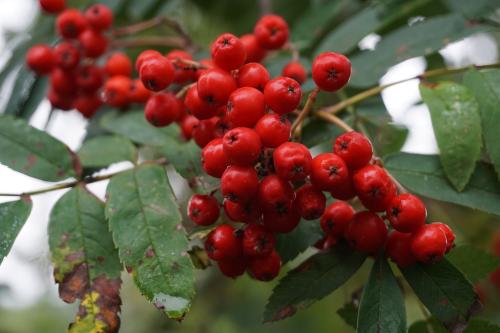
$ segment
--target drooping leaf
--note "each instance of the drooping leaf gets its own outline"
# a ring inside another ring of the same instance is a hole
[[[401,290],[395,277],[385,257],[381,256],[374,264],[367,284],[365,285],[361,299],[357,321],[357,332],[361,333],[366,332],[392,332],[396,333],[401,332],[406,332],[406,316],[404,300]]]
[[[358,307],[355,306],[352,302],[348,302],[341,308],[337,310],[337,314],[349,325],[355,329],[357,328]]]
[[[358,252],[354,252],[342,245],[339,245],[330,252],[324,253],[318,253],[307,260],[298,267],[291,271],[283,278],[275,288],[266,306],[264,317],[264,322],[269,322],[281,320],[293,315],[299,310],[307,307],[330,294],[344,283],[355,273],[365,260],[366,256]]]
[[[435,317],[446,327],[451,331],[458,327],[462,327],[469,320],[470,316],[480,308],[480,303],[472,285],[458,269],[447,260],[444,259],[437,263],[424,265],[419,263],[409,267],[400,269],[406,279],[418,297],[431,313]]]
[[[451,82],[443,82],[432,86],[420,85],[420,90],[422,98],[429,108],[434,131],[440,152],[440,157],[445,173],[452,184],[458,191],[462,191],[467,184],[474,170],[481,151],[481,120],[479,114],[479,106],[473,94],[464,86]]]
[[[115,134],[118,134],[128,138],[134,142],[144,144],[148,144],[156,146],[160,146],[166,143],[169,138],[175,137],[179,136],[179,130],[177,126],[173,124],[164,128],[155,128],[145,120],[143,111],[131,111],[124,114],[112,113],[111,112],[102,117],[101,122],[101,126],[105,129]]]
[[[428,55],[434,53],[443,48],[450,43],[461,39],[474,33],[489,30],[486,26],[472,25],[459,14],[449,14],[436,17],[428,18],[422,22],[414,24],[410,26],[404,26],[386,35],[377,45],[374,51],[365,51],[352,57],[351,60],[353,67],[352,76],[349,84],[358,87],[366,87],[374,85],[389,68],[398,63],[413,57]]]
[[[54,268],[54,277],[59,286],[59,296],[64,301],[71,304],[80,299],[79,309],[74,321],[69,328],[69,332],[117,332],[120,325],[119,315],[121,304],[119,293],[121,282],[120,274],[122,269],[105,217],[104,204],[82,185],[75,187],[60,198],[52,210],[49,225],[49,242]]]
[[[16,238],[27,219],[31,211],[32,205],[31,199],[28,197],[23,197],[19,200],[0,204],[0,265],[3,260],[9,253]]]
[[[297,256],[308,248],[312,246],[323,237],[323,234],[320,227],[319,221],[302,221],[292,232],[285,234],[277,234],[276,250],[280,255],[283,264],[297,257]]]
[[[489,253],[478,249],[470,245],[463,245],[456,247],[447,255],[447,259],[465,274],[465,275],[471,282],[475,283],[484,278],[498,266],[500,266],[500,258],[494,256]]]
[[[68,147],[61,142],[46,133],[28,125],[24,120],[15,118],[8,116],[0,116],[0,162],[13,169],[29,176],[48,181],[56,181],[61,180],[78,175],[80,166],[78,160]]]
[[[99,136],[84,142],[78,153],[81,162],[84,167],[106,167],[111,164],[123,161],[128,161],[135,162],[137,159],[137,152],[135,146],[127,139],[121,136]]]
[[[114,240],[119,250],[120,259],[132,275],[136,284],[141,292],[159,309],[164,311],[169,317],[181,319],[189,309],[195,292],[194,287],[194,268],[188,253],[188,243],[182,223],[182,218],[164,169],[156,165],[143,165],[113,177],[108,186],[107,192],[108,200],[106,210]]]
[[[498,125],[500,122],[500,110],[498,107],[500,104],[500,70],[480,71],[472,69],[464,75],[464,84],[473,92],[480,107],[482,130],[485,145],[491,161],[494,165],[499,179],[500,179],[500,143],[498,139]]]
[[[396,179],[401,182],[404,187],[417,194],[438,200],[449,202],[484,211],[489,213],[500,215],[500,207],[497,202],[500,202],[500,187],[497,182],[495,173],[492,166],[486,163],[479,162],[473,174],[469,183],[463,192],[458,192],[450,185],[446,178],[438,156],[432,155],[425,155],[402,153],[387,156],[385,160],[385,166]]]

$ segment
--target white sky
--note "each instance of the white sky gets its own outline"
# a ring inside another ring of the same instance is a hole
[[[57,291],[52,279],[49,258],[46,229],[49,213],[52,206],[64,192],[60,191],[33,197],[33,209],[31,214],[15,243],[12,250],[0,267],[0,284],[8,285],[12,292],[6,297],[0,299],[1,304],[12,307],[21,307],[29,305],[48,293],[53,301],[58,303]],[[420,101],[417,79],[385,90],[382,95],[385,104],[395,122],[406,125],[410,131],[409,137],[403,148],[404,151],[422,153],[435,153],[437,149],[427,108],[423,105],[414,106]],[[485,64],[495,62],[498,57],[497,47],[493,38],[483,33],[446,47],[441,53],[450,66],[461,66],[469,64]],[[37,11],[37,0],[0,0],[0,58],[5,45],[4,31],[21,31],[27,27]],[[85,120],[75,112],[58,112],[55,116],[49,129],[50,134],[64,142],[72,149],[78,148],[85,133]],[[44,187],[48,183],[25,176],[0,165],[0,192],[18,193]],[[425,70],[425,59],[415,58],[406,61],[390,69],[380,82],[387,83],[417,75]],[[44,125],[49,109],[48,103],[44,102],[31,121],[33,126],[40,128]],[[360,44],[365,48],[373,48],[378,40],[378,35],[369,35]],[[106,181],[89,186],[102,199],[105,189]],[[113,166],[113,170],[123,168],[124,164]],[[0,203],[10,199],[0,197]]]

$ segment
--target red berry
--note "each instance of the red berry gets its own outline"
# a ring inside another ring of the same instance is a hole
[[[219,217],[219,205],[215,197],[207,195],[194,194],[190,199],[188,203],[187,209],[187,213],[189,217],[194,223],[198,225],[205,226],[211,225],[215,223]]]
[[[346,227],[345,232],[345,237],[351,245],[356,250],[371,254],[375,254],[384,246],[387,236],[387,227],[382,219],[376,214],[370,211],[363,211],[355,214],[353,218]]]
[[[291,142],[287,142],[280,145],[273,153],[274,165],[277,174],[283,179],[293,181],[303,180],[310,174],[312,161],[312,157],[307,147],[299,143]]]
[[[102,70],[98,67],[92,64],[88,64],[78,68],[76,74],[76,79],[78,87],[81,90],[88,93],[94,93],[101,88],[103,83],[103,79]]]
[[[353,131],[341,135],[337,138],[334,144],[334,152],[343,159],[350,169],[358,169],[368,164],[372,158],[373,152],[371,143],[365,136],[360,133]]]
[[[447,224],[439,222],[435,222],[431,224],[434,225],[436,225],[440,227],[443,232],[444,232],[447,239],[447,246],[445,254],[446,253],[447,253],[453,248],[455,239],[456,237],[454,233],[450,227]]]
[[[301,217],[296,208],[292,202],[292,206],[285,209],[279,210],[269,211],[265,211],[263,215],[263,223],[265,227],[269,230],[273,232],[282,233],[288,233],[294,230],[298,226]]]
[[[326,91],[337,91],[346,85],[351,75],[351,64],[348,58],[340,54],[332,52],[326,52],[317,56],[314,61],[312,67],[312,76],[314,81],[319,88]]]
[[[77,84],[75,74],[75,72],[71,71],[65,71],[59,68],[55,68],[51,73],[50,78],[50,86],[59,94],[69,96],[75,96],[77,92]]]
[[[40,0],[39,2],[41,7],[45,12],[53,14],[58,13],[65,9],[66,5],[66,0]]]
[[[233,91],[229,97],[226,107],[228,119],[231,123],[234,126],[253,127],[257,122],[265,113],[265,102],[263,93],[256,89],[251,87],[242,87]]]
[[[96,31],[92,29],[86,29],[80,34],[78,38],[81,45],[83,49],[85,55],[90,58],[98,58],[106,52],[108,45],[108,41],[104,35],[100,32]]]
[[[216,124],[215,136],[221,138],[231,129],[234,128],[228,119],[228,117],[224,115],[219,118]],[[225,106],[221,107],[225,110]]]
[[[220,272],[226,276],[231,278],[235,278],[244,274],[247,268],[247,259],[243,257],[236,257],[238,258],[233,258],[221,260],[217,262]]]
[[[243,247],[243,255],[250,257],[260,257],[269,255],[274,249],[276,241],[274,235],[263,226],[259,224],[249,224],[245,229],[243,233],[242,241]]]
[[[281,259],[278,253],[274,250],[268,255],[263,257],[253,258],[249,261],[248,270],[251,276],[255,279],[261,281],[270,281],[277,277],[280,271],[281,267]]]
[[[262,65],[258,63],[247,63],[240,68],[238,72],[237,78],[239,87],[251,87],[263,91],[267,83],[270,79],[270,75],[267,69]]]
[[[288,141],[291,135],[291,123],[285,116],[281,116],[273,114],[267,114],[260,118],[255,127],[256,132],[260,136],[262,144],[266,147],[271,148],[275,148],[284,143]]]
[[[389,234],[386,245],[385,250],[386,255],[394,262],[399,266],[404,268],[412,265],[417,261],[413,254],[410,247],[412,235],[408,233],[404,233],[394,230]]]
[[[136,79],[131,82],[129,98],[130,102],[137,103],[145,103],[148,101],[152,94],[152,92],[147,89],[145,87],[140,79]]]
[[[210,69],[216,68],[215,64],[213,63],[212,59],[202,59],[198,62],[206,68],[202,68],[196,69],[194,75],[193,75],[195,80],[197,80],[205,73]]]
[[[120,52],[115,52],[108,58],[105,64],[104,69],[106,73],[109,77],[120,75],[127,76],[131,76],[132,72],[132,62],[130,58],[124,53]]]
[[[353,181],[354,187],[359,198],[363,205],[367,208],[374,211],[385,211],[396,194],[396,186],[390,178],[385,170],[375,165],[368,165],[357,171],[353,177]]]
[[[198,119],[203,120],[211,118],[215,116],[218,112],[217,107],[206,102],[200,98],[198,93],[198,89],[196,85],[192,85],[188,90],[184,102],[188,110]]]
[[[257,192],[259,184],[257,175],[255,171],[252,167],[244,167],[232,165],[225,170],[221,178],[221,187],[222,195],[228,200],[236,202],[246,202],[254,197]]]
[[[405,193],[397,196],[392,199],[386,211],[387,217],[393,228],[400,232],[411,233],[415,232],[418,229],[425,223],[426,217],[426,208],[422,201],[415,195]]]
[[[346,227],[353,218],[355,213],[354,209],[350,205],[345,202],[341,201],[336,201],[328,206],[325,210],[323,215],[321,216],[320,223],[322,229],[327,235],[331,235],[338,238],[343,236],[345,231]]]
[[[495,256],[500,257],[500,230],[496,230],[492,238],[491,249],[492,252]]]
[[[144,50],[146,51],[141,52],[137,58],[136,57],[135,68],[137,72],[139,72],[144,62],[149,61],[150,59],[163,57],[161,53],[155,50]]]
[[[93,29],[101,31],[102,30],[106,30],[110,28],[113,22],[113,13],[111,9],[103,4],[98,3],[91,6],[87,9],[85,13],[85,17],[90,25]]]
[[[207,237],[205,241],[205,249],[209,258],[213,259],[218,261],[232,258],[236,258],[241,256],[242,250],[241,238],[233,227],[227,224],[221,224],[214,229]]]
[[[60,14],[59,14],[56,20],[56,28],[58,32],[61,37],[71,39],[76,38],[86,29],[87,22],[82,12],[76,9],[66,9]]]
[[[194,128],[198,126],[200,121],[195,117],[191,115],[185,115],[179,122],[179,123],[181,130],[184,139],[189,140],[192,138]]]
[[[173,82],[174,78],[174,70],[173,66],[169,60],[162,56],[152,56],[142,62],[139,73],[142,81],[145,87],[152,91],[160,91],[166,88]]]
[[[418,261],[425,263],[430,263],[438,261],[445,255],[447,247],[447,239],[445,234],[439,225],[433,224],[426,224],[417,230],[412,236],[410,244],[412,253]]]
[[[50,73],[54,66],[55,60],[55,56],[52,49],[48,46],[43,44],[39,44],[31,47],[28,51],[26,58],[26,60],[28,67],[39,75],[42,75]]]
[[[252,129],[243,127],[237,127],[227,132],[223,138],[223,145],[224,151],[230,163],[234,165],[247,166],[251,166],[255,164],[261,152],[261,143],[260,138],[256,132]]]
[[[235,202],[228,200],[224,200],[224,210],[226,214],[229,219],[236,222],[249,223],[253,223],[260,219],[261,215],[262,215],[260,207],[255,200],[251,199],[244,202]]]
[[[146,104],[145,109],[145,117],[147,121],[151,124],[156,127],[162,127],[167,126],[173,122],[177,119],[181,110],[179,110],[179,105],[174,95],[170,93],[158,93],[150,97],[150,98]]]
[[[254,34],[258,42],[263,48],[272,50],[281,48],[287,41],[289,34],[289,30],[288,26],[286,22],[282,17],[275,15],[264,15],[256,24],[254,30]]]
[[[226,104],[230,95],[237,87],[235,80],[227,71],[215,68],[208,70],[199,77],[197,85],[199,97],[208,104],[217,107]]]
[[[289,77],[293,79],[302,85],[306,80],[307,78],[307,74],[306,70],[304,66],[298,62],[290,62],[283,68],[281,76]]]
[[[331,153],[321,153],[312,160],[311,167],[311,182],[317,189],[325,191],[332,191],[341,184],[345,184],[348,180],[349,176],[347,167],[344,161],[338,155]]]
[[[290,183],[275,175],[271,174],[262,179],[259,185],[257,197],[260,205],[264,211],[281,213],[291,210],[293,201],[295,197],[293,189]]]
[[[263,60],[267,54],[267,51],[261,47],[256,38],[254,34],[245,34],[240,37],[240,41],[241,41],[245,49],[246,53],[246,63],[255,62],[259,62]]]
[[[171,61],[174,67],[174,83],[183,83],[190,80],[194,78],[195,70],[192,66],[182,64],[181,60],[192,60],[193,58],[189,53],[182,50],[172,50],[166,55],[167,59]]]
[[[74,108],[87,119],[91,118],[98,110],[102,104],[100,97],[95,93],[85,94],[78,96],[74,102]]]
[[[61,94],[57,92],[52,88],[48,91],[47,97],[52,106],[53,107],[60,110],[67,111],[73,109],[74,103],[74,97],[72,96],[66,96]]]
[[[338,184],[335,188],[330,191],[331,196],[336,199],[341,200],[348,200],[353,199],[356,195],[356,194],[352,181],[351,177],[349,177],[344,183]]]
[[[500,266],[498,267],[497,267],[495,271],[491,272],[489,276],[489,279],[493,285],[498,289],[496,290],[500,290]]]
[[[319,218],[323,213],[325,209],[326,202],[326,198],[324,194],[320,191],[310,184],[305,184],[296,191],[296,199],[294,203],[297,207],[300,214],[305,220],[314,220]]]
[[[129,98],[132,82],[130,78],[125,76],[115,76],[110,78],[105,82],[104,89],[104,95],[103,93],[105,103],[114,107],[120,108],[126,106],[129,102]]]
[[[232,34],[228,33],[224,33],[217,38],[211,46],[211,55],[213,60],[217,67],[228,71],[236,69],[243,65],[246,59],[246,51],[244,46],[241,40]]]
[[[199,121],[196,125],[193,126],[192,135],[194,140],[199,147],[203,148],[211,141],[215,138],[215,128],[218,118],[214,117],[209,119]]]
[[[74,44],[70,42],[62,42],[55,46],[53,53],[56,65],[61,68],[66,70],[70,70],[76,68],[80,61],[80,52],[78,48]]]
[[[211,141],[203,148],[202,153],[201,159],[203,168],[208,175],[218,178],[220,178],[225,170],[229,164],[228,158],[223,148],[223,140],[220,138],[216,138]]]
[[[268,82],[264,89],[264,95],[266,104],[276,113],[282,115],[294,111],[298,107],[301,100],[301,89],[298,82],[288,77],[278,77]]]

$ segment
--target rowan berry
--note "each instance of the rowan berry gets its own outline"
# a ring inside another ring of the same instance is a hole
[[[306,220],[314,220],[319,218],[323,213],[325,211],[326,199],[325,195],[319,190],[312,185],[307,183],[302,186],[296,191],[296,198],[294,204],[296,205],[300,215]]]
[[[222,274],[230,278],[235,278],[244,274],[247,268],[248,263],[246,258],[242,257],[238,257],[236,258],[224,259],[217,262],[218,267]]]
[[[281,267],[281,259],[278,253],[274,249],[269,255],[262,257],[253,258],[249,260],[248,269],[251,276],[255,279],[261,281],[270,281],[277,277],[280,271]]]
[[[227,117],[233,126],[253,127],[257,122],[265,113],[265,102],[263,93],[256,89],[251,87],[243,87],[237,89],[230,94],[226,107],[227,113]]]
[[[229,33],[224,33],[215,40],[211,46],[211,55],[213,60],[217,67],[228,71],[232,70],[237,69],[245,63],[246,57],[246,52],[245,47],[239,38]]]
[[[129,99],[132,82],[130,78],[125,76],[115,76],[110,78],[105,82],[103,91],[103,98],[106,104],[119,108],[126,106],[129,103],[130,99]]]
[[[169,60],[162,56],[155,56],[151,55],[142,62],[139,73],[140,78],[146,88],[152,91],[160,91],[166,88],[173,82],[174,78],[174,70],[173,66]]]
[[[416,231],[412,236],[410,244],[412,253],[418,261],[425,263],[432,263],[440,260],[445,255],[447,247],[447,241],[446,234],[439,225],[433,224],[425,224]]]
[[[56,28],[60,36],[64,38],[71,39],[77,38],[85,29],[87,25],[87,21],[84,16],[82,12],[76,9],[66,9],[59,14],[56,20]]]
[[[74,71],[65,71],[59,68],[55,68],[50,75],[50,85],[54,91],[61,95],[71,96],[75,96],[77,92],[77,85],[76,76]]]
[[[87,93],[94,93],[98,91],[101,87],[103,83],[103,77],[101,68],[97,67],[98,66],[91,64],[87,64],[89,65],[84,65],[78,68],[76,72],[76,82],[79,89]]]
[[[312,184],[318,189],[325,191],[331,191],[341,184],[343,184],[348,181],[349,175],[347,167],[342,158],[335,154],[331,153],[322,153],[312,159],[310,176]]]
[[[231,165],[249,166],[253,166],[259,157],[261,150],[261,143],[260,138],[256,132],[252,129],[244,127],[239,127],[232,129],[225,134],[223,138],[223,145],[224,151]]]
[[[354,209],[350,205],[345,202],[341,201],[336,201],[328,206],[321,217],[320,222],[321,227],[325,234],[333,236],[339,238],[343,236],[345,231],[346,227],[353,218],[355,213]]]
[[[240,37],[240,41],[241,41],[245,49],[246,53],[246,63],[255,62],[259,62],[263,60],[267,54],[267,50],[260,46],[255,35],[251,34],[245,34]]]
[[[280,116],[275,114],[267,114],[260,118],[255,126],[255,130],[260,137],[262,144],[266,147],[271,148],[275,148],[289,140],[291,135],[291,124],[289,120],[284,116]]]
[[[306,80],[307,78],[307,74],[306,70],[304,66],[298,62],[289,62],[283,69],[281,74],[282,76],[291,78],[298,82],[298,83],[302,85]]]
[[[405,233],[394,230],[389,234],[386,245],[385,250],[386,255],[396,264],[401,267],[408,267],[414,264],[416,260],[411,250],[411,241],[412,235],[408,233]]]
[[[220,138],[216,138],[211,141],[203,148],[202,153],[201,159],[203,168],[207,174],[211,176],[216,178],[220,178],[225,170],[229,166],[229,161],[227,156],[223,148],[223,140]]]
[[[216,107],[226,104],[230,95],[237,87],[236,82],[232,76],[227,72],[218,68],[214,68],[208,70],[200,76],[197,83],[198,93],[200,98],[207,103]]]
[[[369,165],[357,170],[353,176],[353,183],[357,194],[362,204],[367,208],[374,211],[385,211],[394,197],[396,196],[397,189],[394,183],[390,178],[385,170],[375,165]]]
[[[303,180],[310,174],[312,161],[312,157],[307,147],[299,143],[291,142],[286,142],[276,148],[273,154],[274,166],[277,174],[283,179],[293,181]]]
[[[113,13],[111,9],[104,4],[96,3],[88,8],[85,12],[85,17],[90,26],[94,29],[100,31],[109,29],[112,25],[113,21]]]
[[[190,219],[196,224],[202,226],[206,226],[211,225],[215,223],[219,217],[220,211],[219,205],[216,198],[210,195],[206,195],[194,194],[190,199],[188,203],[187,209],[187,213]]]
[[[43,44],[39,44],[31,47],[28,51],[26,58],[26,62],[29,68],[39,75],[43,75],[47,74],[51,72],[54,66],[55,62],[55,56],[53,50],[48,46]]]
[[[266,104],[276,113],[281,115],[292,112],[299,106],[301,99],[301,88],[297,81],[287,77],[279,77],[269,81],[264,88],[264,95]]]
[[[346,85],[351,75],[351,64],[348,58],[341,54],[330,52],[326,52],[317,56],[313,62],[312,67],[312,76],[314,81],[319,88],[325,91],[337,91]]]
[[[106,74],[110,77],[120,75],[127,76],[131,76],[132,72],[132,62],[130,58],[124,53],[120,52],[115,52],[108,58],[104,66],[104,70]]]
[[[406,193],[395,196],[391,201],[386,211],[387,217],[393,228],[400,232],[413,233],[423,225],[425,224],[426,216],[426,209],[424,204],[417,196],[407,193]]]
[[[447,224],[439,222],[435,222],[431,224],[434,225],[436,225],[440,227],[441,229],[445,234],[447,241],[447,246],[445,254],[446,253],[447,253],[453,248],[455,239],[456,237],[454,233],[450,227]]]
[[[136,79],[136,80],[131,81],[129,97],[130,102],[135,103],[146,103],[153,93],[145,87],[140,79]]]
[[[56,66],[66,70],[70,70],[76,68],[80,61],[80,51],[73,43],[69,42],[62,42],[55,46],[53,53]]]
[[[372,146],[369,140],[363,134],[353,131],[337,136],[334,145],[334,152],[343,159],[350,169],[358,169],[368,164],[372,158],[373,152]]]
[[[239,87],[250,87],[263,91],[267,83],[270,79],[270,75],[267,69],[262,65],[258,63],[252,62],[253,63],[248,63],[242,66],[238,71],[237,79]]]
[[[259,183],[257,175],[253,167],[246,167],[231,165],[224,172],[221,178],[221,187],[222,195],[228,200],[236,202],[246,202],[254,198],[258,190]]]
[[[269,255],[273,251],[275,246],[276,240],[272,232],[268,231],[263,225],[257,224],[249,224],[245,229],[242,236],[243,254],[249,257],[260,257]]]
[[[289,34],[289,30],[288,25],[285,20],[281,17],[276,15],[264,15],[256,24],[254,30],[254,34],[260,46],[264,47],[263,48],[272,50],[282,48],[287,41]]]
[[[53,14],[58,13],[65,9],[66,5],[66,0],[40,0],[39,2],[41,7],[45,12]]]
[[[180,61],[185,60],[193,60],[192,56],[188,52],[181,50],[172,50],[166,55],[167,59],[171,61],[174,67],[174,83],[183,83],[190,80],[194,78],[195,70],[191,65],[185,65]]]
[[[206,102],[199,97],[198,89],[196,85],[192,85],[188,90],[186,94],[184,102],[187,108],[190,112],[193,115],[197,118],[201,120],[209,119],[213,117],[219,112],[217,107]]]
[[[92,29],[86,29],[80,34],[78,38],[81,45],[84,53],[86,57],[93,58],[97,58],[104,54],[108,47],[108,41],[106,37],[100,32]]]
[[[193,128],[192,133],[193,138],[197,145],[202,148],[204,147],[211,141],[215,138],[215,128],[218,118],[214,117],[208,119],[199,121]]]
[[[346,182],[340,183],[333,189],[329,191],[332,197],[339,200],[348,200],[353,199],[356,195],[356,194],[352,181],[351,177],[347,177],[349,178],[345,181]]]
[[[265,227],[269,230],[273,232],[280,233],[288,233],[294,230],[298,225],[300,221],[301,216],[297,211],[292,204],[292,208],[284,211],[265,211],[263,214],[263,223]]]
[[[291,209],[295,194],[291,185],[289,182],[273,174],[271,174],[263,178],[259,184],[257,198],[258,196],[258,201],[263,210],[267,212],[275,212],[280,213],[289,211]]]
[[[190,140],[192,137],[194,128],[198,126],[200,121],[195,117],[191,115],[186,115],[179,120],[179,125],[181,129],[182,136],[183,136],[185,140]]]
[[[252,199],[242,202],[235,202],[230,200],[224,199],[224,210],[226,214],[229,219],[236,222],[249,223],[253,223],[259,220],[262,214],[261,209],[256,200]]]
[[[66,96],[61,94],[57,92],[52,88],[50,88],[47,94],[47,97],[52,106],[53,107],[60,110],[67,111],[72,109],[74,105],[74,97],[72,96]]]
[[[137,58],[136,57],[135,68],[137,72],[139,72],[143,64],[151,59],[155,58],[159,58],[163,57],[161,53],[155,50],[146,50],[142,52],[141,52]]]
[[[102,100],[100,99],[99,95],[95,93],[84,94],[80,95],[75,99],[74,104],[74,108],[87,119],[91,118],[98,110],[102,104]]]
[[[218,261],[227,259],[240,257],[242,253],[242,246],[241,237],[238,232],[231,226],[227,224],[221,224],[216,227],[207,237],[205,241],[205,249],[209,258]]]
[[[376,214],[370,211],[363,211],[355,214],[352,220],[347,225],[345,231],[345,237],[351,245],[354,248],[359,251],[371,254],[375,254],[384,246],[387,236],[388,229],[383,220]]]
[[[149,98],[145,106],[145,117],[147,121],[151,124],[156,127],[162,127],[167,126],[173,122],[178,118],[180,112],[178,104],[174,95],[170,93],[157,93]]]

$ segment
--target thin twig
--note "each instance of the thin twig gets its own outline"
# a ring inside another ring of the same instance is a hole
[[[51,107],[47,116],[47,118],[43,128],[45,130],[43,131],[48,131],[49,127],[50,124],[52,119],[55,112],[55,108],[51,106]]]
[[[315,88],[309,95],[304,106],[304,107],[295,120],[292,126],[291,131],[295,137],[300,137],[301,133],[302,124],[305,119],[309,114],[312,109],[318,93],[319,93],[319,88]]]
[[[173,61],[193,68],[194,69],[207,69],[208,67],[196,61],[191,60],[187,59],[179,58],[177,58]]]
[[[139,47],[156,46],[160,46],[176,48],[184,48],[187,46],[185,42],[182,38],[176,37],[141,37],[137,38],[119,39],[112,41],[111,46],[113,48],[132,48]]]
[[[322,119],[337,126],[346,132],[354,131],[355,130],[351,127],[341,119],[336,116],[332,114],[330,114],[324,111],[318,111],[314,113],[317,117]]]
[[[190,88],[197,83],[192,83],[187,85],[186,85],[179,90],[175,95],[177,99],[182,99]]]

